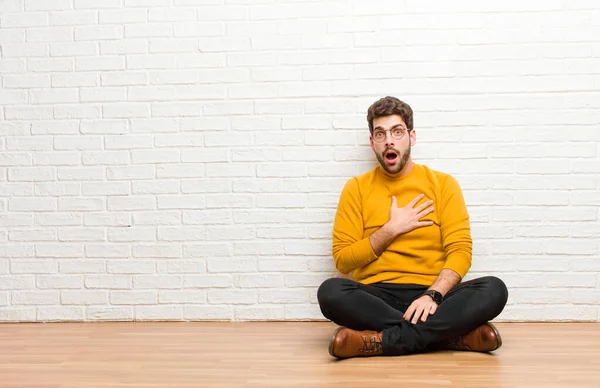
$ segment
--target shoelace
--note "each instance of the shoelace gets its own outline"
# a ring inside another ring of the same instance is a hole
[[[361,349],[361,353],[369,354],[372,353],[376,353],[381,352],[382,348],[382,344],[380,340],[378,340],[377,336],[363,336],[362,338],[364,345],[363,343],[363,348]]]

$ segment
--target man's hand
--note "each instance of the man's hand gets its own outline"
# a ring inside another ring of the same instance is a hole
[[[425,196],[422,194],[413,199],[406,207],[399,208],[395,196],[392,196],[392,203],[390,211],[390,220],[378,230],[369,236],[369,240],[376,257],[382,254],[385,250],[398,235],[408,232],[416,228],[433,225],[433,221],[420,221],[420,219],[434,211],[432,200],[428,201],[416,208],[413,207]]]
[[[398,207],[396,197],[392,195],[392,203],[390,211],[390,218],[387,224],[396,236],[413,230],[420,227],[429,226],[433,225],[433,221],[420,221],[421,219],[434,211],[433,200],[428,201],[415,208],[415,206],[424,196],[424,194],[420,194],[407,205],[403,207]]]
[[[413,301],[405,313],[403,317],[406,320],[411,320],[412,323],[415,324],[419,321],[419,317],[424,323],[426,321],[428,316],[433,314],[437,311],[438,306],[429,295],[424,295],[419,298]]]

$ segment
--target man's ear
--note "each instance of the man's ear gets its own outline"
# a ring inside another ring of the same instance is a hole
[[[414,146],[416,143],[416,132],[414,129],[410,131],[410,140],[411,146]]]
[[[372,136],[369,137],[369,138],[371,149],[374,150],[374,144]]]

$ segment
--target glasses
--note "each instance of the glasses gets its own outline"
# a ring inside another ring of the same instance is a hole
[[[406,129],[402,127],[397,127],[399,128],[394,128],[390,130],[390,134],[393,139],[398,140],[402,139],[409,130]],[[374,141],[380,143],[385,141],[387,136],[387,134],[386,134],[388,130],[378,129],[374,131],[372,136]]]

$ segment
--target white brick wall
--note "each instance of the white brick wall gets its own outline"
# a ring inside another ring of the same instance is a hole
[[[415,160],[454,175],[461,182],[472,218],[475,258],[470,276],[497,275],[506,281],[512,294],[500,320],[600,320],[600,41],[600,5],[592,1],[377,1],[341,0],[337,1],[67,0],[0,0],[0,321],[132,320],[302,320],[322,318],[315,300],[318,284],[335,273],[330,255],[332,222],[340,190],[347,179],[374,167],[365,118],[367,107],[380,96],[395,95],[413,105],[418,136]]]

